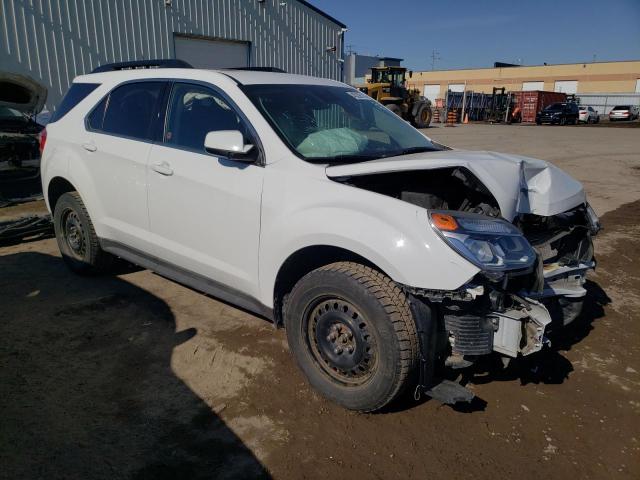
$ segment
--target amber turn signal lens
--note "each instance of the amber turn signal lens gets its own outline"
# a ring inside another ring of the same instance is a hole
[[[453,231],[458,229],[458,225],[453,216],[445,214],[434,213],[430,216],[434,226],[440,230]]]

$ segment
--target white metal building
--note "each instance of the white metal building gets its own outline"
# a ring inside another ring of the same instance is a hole
[[[55,108],[74,77],[105,63],[161,58],[180,58],[199,68],[251,67],[279,67],[289,72],[342,80],[343,76],[344,33],[346,26],[306,1],[297,0],[0,0],[0,70],[27,75],[48,87],[47,109]]]

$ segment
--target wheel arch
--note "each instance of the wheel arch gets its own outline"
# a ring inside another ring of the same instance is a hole
[[[372,261],[348,249],[330,245],[312,245],[301,248],[289,255],[279,268],[275,280],[273,292],[273,298],[274,306],[273,311],[274,321],[277,326],[283,326],[283,317],[282,313],[285,297],[299,280],[308,273],[320,267],[333,263],[343,261],[350,261],[366,265],[388,276],[386,272]]]
[[[52,214],[55,210],[55,207],[57,202],[62,195],[69,192],[77,191],[77,189],[71,182],[64,178],[60,176],[56,176],[49,181],[47,188],[46,196],[49,207]]]

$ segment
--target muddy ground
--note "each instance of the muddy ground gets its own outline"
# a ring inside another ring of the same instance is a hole
[[[408,395],[382,413],[365,415],[348,412],[323,399],[310,389],[290,358],[284,334],[264,320],[142,270],[124,270],[113,276],[82,278],[69,273],[60,259],[53,238],[0,248],[0,478],[137,479],[203,478],[431,478],[536,478],[627,479],[640,477],[640,191],[640,137],[634,129],[543,128],[535,135],[535,127],[467,126],[448,129],[429,129],[429,135],[451,145],[522,153],[552,160],[582,180],[602,216],[605,229],[597,239],[598,271],[590,277],[588,304],[582,317],[560,336],[552,338],[552,347],[538,356],[504,370],[493,364],[474,370],[470,385],[478,398],[470,407],[454,409],[426,399],[416,402]],[[13,207],[12,214],[37,211],[38,205]]]

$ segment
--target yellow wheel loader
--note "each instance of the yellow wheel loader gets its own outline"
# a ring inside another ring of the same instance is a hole
[[[379,102],[417,128],[425,128],[429,126],[432,117],[431,102],[420,94],[417,89],[408,89],[406,85],[406,77],[407,69],[403,67],[391,66],[384,67],[371,67],[371,79],[364,85],[357,88]]]

